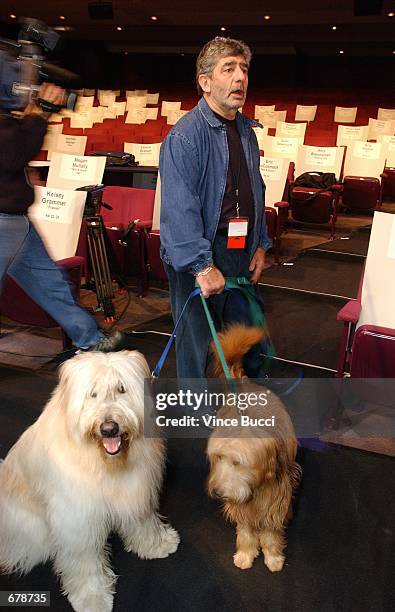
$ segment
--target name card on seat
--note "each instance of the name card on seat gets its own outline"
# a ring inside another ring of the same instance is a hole
[[[154,166],[158,167],[159,163],[159,156],[161,143],[139,144],[141,143],[130,143],[124,142],[124,150],[125,152],[133,154],[141,166]]]
[[[268,133],[268,127],[266,126],[262,128],[256,127],[252,128],[255,133],[257,138],[258,144],[260,150],[264,150],[264,140]]]
[[[159,98],[159,91],[158,93],[154,93],[150,94],[148,93],[146,94],[147,100],[147,104],[158,104]]]
[[[300,145],[295,165],[295,177],[299,176],[305,172],[312,172],[316,171],[329,172],[333,172],[338,180],[341,173],[341,168],[344,155],[344,147],[320,147],[316,146]]]
[[[338,125],[337,137],[336,146],[347,146],[349,143],[357,140],[362,141],[367,141],[369,126],[350,126]]]
[[[85,152],[86,144],[87,140],[87,136],[72,135],[60,134],[56,134],[56,135],[51,145],[53,148],[48,150],[48,159],[51,159],[53,154],[56,152],[62,153],[83,155]]]
[[[296,162],[299,146],[302,144],[298,138],[281,137],[275,136],[276,137],[266,136],[264,140],[264,148],[265,156],[281,158]]]
[[[148,109],[141,107],[131,108],[127,113],[127,115],[125,120],[125,124],[138,124],[145,123],[146,119],[146,110]]]
[[[286,159],[266,157],[260,157],[260,172],[266,186],[265,197],[265,206],[274,207],[275,203],[282,201],[284,191],[289,167],[289,160]]]
[[[146,107],[147,101],[147,100],[146,96],[138,96],[134,97],[131,97],[127,98],[126,105],[126,111],[129,111],[135,108],[142,108]]]
[[[114,102],[113,107],[114,111],[115,110],[117,118],[119,116],[120,116],[124,115],[126,111],[126,102]]]
[[[93,127],[93,122],[92,113],[91,109],[86,109],[74,113],[70,118],[70,127],[73,128],[89,128],[89,129]]]
[[[395,167],[395,136],[383,135],[378,135],[378,142],[383,142],[388,144],[386,167]]]
[[[369,128],[368,139],[375,140],[379,134],[391,135],[395,135],[395,120],[377,120],[369,117]]]
[[[180,110],[181,108],[181,101],[164,101],[162,102],[161,111],[161,115],[163,116],[167,116],[168,112],[174,110]]]
[[[146,113],[145,112],[146,119],[152,120],[156,120],[158,116],[158,108],[147,108],[145,109]]]
[[[75,109],[77,112],[82,110],[86,110],[91,108],[93,107],[94,99],[94,95],[90,96],[78,96],[77,103],[76,101]]]
[[[106,157],[96,156],[88,156],[68,155],[60,153],[53,153],[52,160],[47,179],[47,187],[52,187],[66,189],[76,189],[83,186],[101,184],[103,177],[106,161]]]
[[[383,121],[394,121],[395,119],[395,109],[389,109],[379,108],[378,111],[377,119]]]
[[[295,120],[298,121],[314,121],[316,114],[317,109],[317,105],[297,105],[296,107]]]
[[[261,115],[266,112],[270,112],[275,110],[275,106],[274,104],[272,105],[255,105],[254,118],[259,121],[261,121]]]
[[[334,122],[339,123],[354,123],[356,119],[357,111],[358,107],[339,107],[335,106]]]
[[[278,121],[285,121],[287,112],[286,110],[282,111],[278,111],[272,110],[274,111],[264,111],[260,114],[259,121],[264,125],[262,127],[275,128]]]
[[[100,91],[100,89],[98,94],[99,100],[99,102],[101,106],[113,106],[116,96],[116,92],[110,91],[112,90],[106,91]]]
[[[170,125],[175,125],[180,118],[184,115],[189,111],[179,109],[177,110],[169,110],[167,113],[167,124]]]
[[[344,176],[355,176],[379,178],[384,169],[388,147],[388,143],[376,142],[369,142],[355,141],[348,146],[344,166]]]
[[[277,136],[294,137],[299,138],[301,144],[303,144],[307,125],[307,122],[303,123],[293,123],[278,121],[276,124],[276,130],[275,135]]]
[[[42,238],[51,257],[56,260],[74,256],[76,252],[87,192],[80,192],[69,189],[63,189],[35,186],[35,197],[34,202],[28,211],[28,215]]]
[[[47,130],[41,149],[47,151],[53,149],[54,143],[58,134],[61,134],[63,130],[63,124],[47,124]]]

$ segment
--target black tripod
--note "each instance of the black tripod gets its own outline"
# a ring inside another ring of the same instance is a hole
[[[115,309],[112,300],[114,296],[106,246],[105,241],[105,229],[103,219],[99,213],[101,205],[110,209],[112,208],[102,202],[103,189],[104,185],[82,187],[77,190],[87,191],[87,197],[84,212],[84,217],[86,224],[89,259],[93,274],[94,285],[98,303],[98,309],[102,309],[104,313],[104,321],[112,324],[115,320]]]

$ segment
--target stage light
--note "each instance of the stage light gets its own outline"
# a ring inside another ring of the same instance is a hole
[[[270,15],[265,15],[264,18],[264,20],[270,20],[271,19]]]

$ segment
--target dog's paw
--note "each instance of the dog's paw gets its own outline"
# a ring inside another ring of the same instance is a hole
[[[166,558],[177,550],[180,539],[178,532],[169,525],[162,525],[162,527],[154,542],[152,542],[150,547],[144,547],[144,551],[141,546],[138,554],[141,558],[148,559],[153,559]]]
[[[82,596],[73,597],[69,595],[68,599],[72,606],[75,612],[112,612],[113,608],[113,595],[108,593],[96,593],[94,594],[90,594],[86,596]]]
[[[282,570],[284,565],[285,557],[282,555],[273,555],[265,554],[264,557],[264,562],[265,564],[271,572],[277,572]]]
[[[243,551],[239,551],[234,554],[233,558],[235,566],[242,570],[251,568],[253,564],[254,560],[257,555],[255,555],[251,553],[247,553]]]

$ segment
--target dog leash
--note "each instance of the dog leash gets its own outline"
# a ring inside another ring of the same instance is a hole
[[[225,376],[228,380],[232,380],[229,368],[224,356],[212,318],[207,305],[206,300],[201,292],[200,287],[196,287],[189,295],[181,311],[172,333],[160,358],[151,374],[152,379],[158,378],[175,338],[177,329],[186,309],[193,298],[200,295],[203,305],[210,330],[218,352],[218,354]]]

